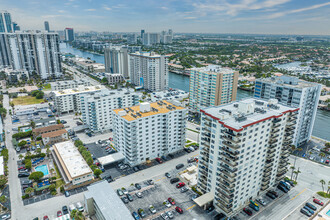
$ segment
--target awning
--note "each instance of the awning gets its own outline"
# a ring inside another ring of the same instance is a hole
[[[88,125],[80,125],[75,127],[72,129],[75,133],[76,132],[84,131],[84,130],[89,128]]]
[[[104,166],[120,161],[124,160],[125,158],[122,153],[118,152],[113,154],[112,154],[99,158],[98,159],[99,162]]]
[[[214,200],[214,196],[213,193],[209,192],[193,200],[198,206],[202,207],[207,204],[213,201]]]

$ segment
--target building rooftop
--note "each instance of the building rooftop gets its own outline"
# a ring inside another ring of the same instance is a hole
[[[275,118],[283,115],[284,113],[298,111],[300,108],[293,108],[285,106],[278,104],[276,99],[270,99],[268,102],[252,98],[242,100],[219,106],[205,108],[200,111],[204,113],[217,120],[226,127],[227,127],[238,132],[244,128],[260,122],[271,118]]]
[[[86,79],[79,79],[77,80],[71,80],[61,81],[51,82],[52,87],[54,85],[66,85],[70,84],[79,83],[88,82],[88,80]]]
[[[71,89],[67,89],[58,91],[53,91],[53,92],[55,95],[56,96],[70,95],[82,93],[87,92],[99,91],[105,88],[105,87],[101,85],[93,86],[85,86],[81,85],[76,88]]]
[[[104,89],[100,91],[100,92],[92,94],[86,94],[81,96],[85,96],[90,101],[94,99],[97,99],[101,97],[116,96],[122,96],[130,94],[134,94],[138,95],[139,94],[133,91],[135,90],[131,89],[120,89],[112,90]]]
[[[37,128],[32,130],[32,132],[37,134],[51,131],[63,129],[64,127],[64,125],[62,124],[54,124],[56,125],[52,125],[45,127]]]
[[[157,101],[159,102],[150,103],[146,102],[142,103],[139,103],[141,104],[136,106],[125,108],[112,110],[117,114],[128,121],[132,121],[141,118],[159,114],[164,114],[172,111],[185,109],[184,108],[173,104],[167,101]]]
[[[56,154],[61,164],[61,165],[67,176],[70,181],[80,176],[93,173],[91,169],[78,150],[71,141],[64,141],[66,142],[61,142],[53,145],[53,147]]]
[[[233,69],[225,67],[222,67],[218,65],[207,65],[209,66],[198,68],[191,68],[191,70],[202,72],[208,74],[218,74],[216,73],[230,74],[236,71],[233,70]]]
[[[117,219],[133,220],[133,218],[129,210],[128,209],[124,204],[120,198],[114,191],[112,187],[106,181],[102,181],[95,184],[93,184],[87,187],[88,191],[84,193],[85,200],[91,199],[92,198],[104,217],[104,219],[109,220],[119,220]]]
[[[133,53],[130,53],[130,55],[136,56],[140,56],[152,58],[159,58],[163,55],[160,55],[154,52],[137,52]]]
[[[63,134],[67,133],[66,129],[63,129],[59,130],[51,132],[44,133],[40,136],[43,138],[49,137],[50,138],[59,136]]]
[[[284,75],[282,76],[273,77],[258,79],[255,81],[260,81],[265,83],[269,83],[284,86],[294,88],[302,88],[315,87],[321,85],[319,84],[302,80],[298,79],[300,78],[289,76]]]

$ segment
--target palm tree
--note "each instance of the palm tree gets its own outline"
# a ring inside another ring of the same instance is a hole
[[[302,172],[300,170],[299,172],[299,167],[297,171],[294,171],[294,172],[296,176],[295,177],[295,181],[297,181],[298,175],[298,174]]]
[[[28,187],[25,191],[25,193],[29,195],[30,196],[34,191],[35,190],[31,187]]]
[[[322,159],[323,158],[327,155],[325,153],[321,152],[320,151],[319,155]]]
[[[18,156],[20,160],[21,160],[25,157],[21,154],[18,155],[20,156]]]
[[[292,170],[291,175],[291,179],[292,181],[293,175],[295,168],[296,167],[292,166],[289,168]]]
[[[322,178],[320,181],[320,182],[322,186],[322,190],[324,193],[324,188],[325,182]]]

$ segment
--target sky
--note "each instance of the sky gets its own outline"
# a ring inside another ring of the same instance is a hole
[[[330,0],[324,0],[119,0],[4,0],[0,0],[0,10],[6,10],[12,14],[12,19],[20,25],[22,30],[43,29],[43,21],[49,21],[51,30],[62,30],[67,27],[71,27],[78,31],[100,31],[123,32],[139,32],[142,28],[149,32],[158,32],[172,28],[174,32],[195,33],[239,33],[262,34],[299,34],[322,35],[330,35]]]

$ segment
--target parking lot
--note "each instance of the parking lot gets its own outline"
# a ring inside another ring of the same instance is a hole
[[[136,183],[128,183],[131,185],[124,186],[133,197],[133,201],[131,201],[126,204],[130,212],[138,212],[138,209],[142,208],[146,215],[145,219],[156,219],[158,220],[163,219],[160,214],[168,211],[172,211],[175,219],[190,219],[188,220],[195,219],[197,215],[199,219],[211,219],[216,214],[215,212],[207,213],[199,207],[191,200],[191,196],[195,194],[190,188],[187,192],[182,193],[180,189],[176,188],[176,184],[171,184],[170,179],[161,174],[153,179],[154,183],[153,185],[149,185],[146,181],[139,183],[142,187],[139,191],[134,185]],[[176,204],[168,207],[163,204],[169,197],[173,198]],[[170,173],[172,178],[177,176],[179,171],[181,171],[185,168],[179,170],[173,169]],[[156,209],[156,213],[153,215],[149,209],[150,204]],[[174,208],[178,206],[183,210],[183,214],[179,214]],[[142,192],[142,198],[138,198],[136,194],[138,192]],[[124,195],[120,197],[124,197]]]

